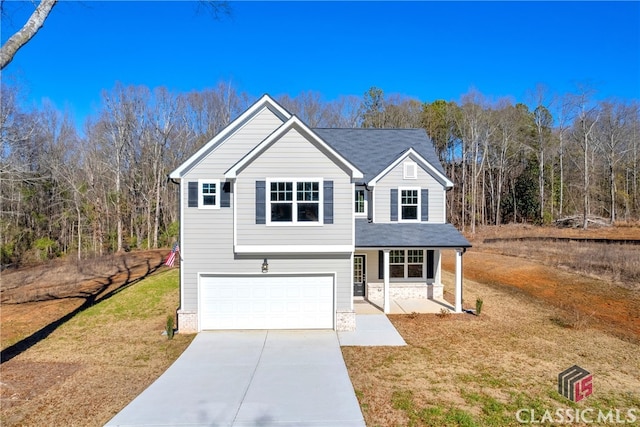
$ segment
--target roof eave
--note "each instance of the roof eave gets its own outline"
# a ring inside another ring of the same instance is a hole
[[[168,175],[173,179],[181,179],[187,171],[200,159],[204,157],[206,153],[221,143],[236,130],[238,126],[260,111],[264,108],[272,108],[284,120],[289,119],[292,115],[276,102],[267,94],[265,94],[242,114],[231,122],[208,142],[185,161],[177,168]]]

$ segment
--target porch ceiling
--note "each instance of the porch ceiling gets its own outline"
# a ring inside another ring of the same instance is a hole
[[[356,219],[355,224],[355,248],[409,247],[452,248],[468,248],[472,246],[462,234],[452,224],[408,223],[370,223],[366,220]]]

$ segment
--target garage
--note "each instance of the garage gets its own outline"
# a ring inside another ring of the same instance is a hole
[[[286,275],[282,276],[272,275],[257,275],[247,276],[201,275],[200,280],[200,329],[205,330],[236,329],[334,329],[334,277],[330,275]]]

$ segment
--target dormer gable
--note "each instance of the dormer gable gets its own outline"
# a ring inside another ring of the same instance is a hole
[[[407,150],[394,160],[385,168],[368,182],[369,186],[373,187],[387,174],[396,167],[402,163],[404,179],[414,179],[417,174],[417,167],[421,167],[442,185],[444,188],[449,189],[454,186],[453,182],[450,180],[433,165],[424,158],[412,148],[407,149]]]

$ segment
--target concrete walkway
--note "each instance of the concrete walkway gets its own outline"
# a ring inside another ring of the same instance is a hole
[[[200,332],[189,347],[162,376],[110,421],[106,426],[359,426],[366,426],[346,369],[335,331],[241,331],[237,332]]]
[[[389,320],[385,314],[368,314],[356,314],[356,330],[347,332],[337,332],[341,346],[403,346],[407,344]]]

